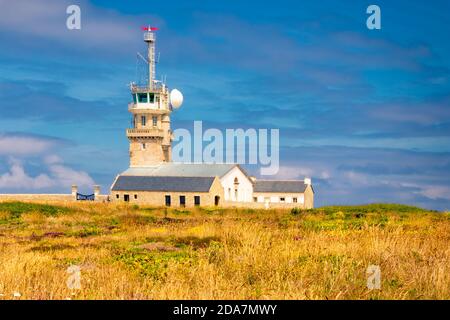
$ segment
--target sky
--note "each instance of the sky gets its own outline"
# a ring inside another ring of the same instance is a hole
[[[131,100],[128,84],[137,79],[136,52],[145,52],[141,25],[157,26],[157,50],[160,54],[156,77],[166,76],[168,87],[180,89],[184,96],[183,106],[172,114],[172,127],[191,129],[194,121],[203,121],[204,128],[263,128],[280,130],[280,171],[273,179],[300,179],[312,177],[316,206],[381,202],[409,204],[437,210],[450,210],[450,48],[448,18],[450,4],[447,0],[425,1],[328,1],[236,1],[200,1],[14,0],[0,0],[0,193],[69,193],[71,184],[78,184],[82,192],[91,193],[93,184],[100,184],[103,192],[107,192],[115,176],[129,167],[128,142],[124,130],[131,125],[127,105]],[[81,30],[68,30],[66,7],[76,3],[81,9]],[[373,3],[381,8],[381,30],[368,30],[366,8]],[[247,167],[251,174],[258,176],[257,168]]]

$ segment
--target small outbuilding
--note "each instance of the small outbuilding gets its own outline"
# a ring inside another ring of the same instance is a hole
[[[253,195],[254,202],[269,204],[275,204],[297,206],[306,209],[310,209],[314,207],[314,191],[312,187],[310,178],[303,180],[255,180]]]

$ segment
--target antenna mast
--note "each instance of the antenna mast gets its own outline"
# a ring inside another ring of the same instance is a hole
[[[148,26],[141,29],[148,32],[144,32],[144,41],[147,42],[148,46],[148,86],[150,90],[154,90],[155,68],[155,48],[156,36],[154,32],[153,31],[159,30],[156,28]]]

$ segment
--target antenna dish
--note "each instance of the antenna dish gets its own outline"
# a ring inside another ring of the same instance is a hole
[[[178,90],[177,89],[173,89],[170,93],[170,102],[173,108],[177,109],[178,108],[182,105],[183,101],[183,97],[182,93]]]

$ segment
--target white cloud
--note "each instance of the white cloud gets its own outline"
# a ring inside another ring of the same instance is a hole
[[[0,189],[17,192],[31,192],[37,190],[68,190],[72,184],[76,184],[82,187],[92,187],[95,183],[88,173],[78,170],[73,169],[66,165],[61,157],[53,152],[59,144],[58,140],[52,138],[27,135],[9,134],[4,134],[0,136],[0,159],[8,159],[9,167],[7,171],[0,174]],[[40,166],[40,172],[33,174],[27,173],[24,165],[30,157],[36,165],[36,161]]]
[[[10,159],[10,166],[9,171],[0,175],[0,188],[19,190],[35,190],[53,188],[68,190],[72,184],[76,184],[79,186],[91,187],[95,184],[93,179],[85,171],[78,171],[59,163],[53,163],[47,164],[48,173],[42,173],[35,176],[31,176],[27,174],[21,161],[17,159]]]
[[[275,178],[273,179],[301,179],[305,177],[309,177],[313,176],[314,170],[310,169],[312,168],[303,167],[281,166]]]
[[[439,199],[446,199],[450,200],[450,188],[446,186],[426,186],[419,193],[426,197],[434,200]]]
[[[47,156],[45,156],[44,161],[46,164],[51,165],[55,164],[59,164],[63,163],[63,162],[62,158],[57,155],[53,154]]]
[[[9,135],[0,135],[0,155],[19,156],[27,156],[40,154],[49,150],[56,145],[56,141],[49,139],[40,138],[31,136]]]
[[[322,168],[318,168],[314,169],[310,167],[305,167],[299,166],[301,167],[289,166],[281,166],[277,174],[273,179],[285,179],[289,180],[296,179],[302,179],[306,177],[313,178],[319,178],[327,180],[331,178],[331,174],[329,170],[325,170]]]
[[[20,161],[16,160],[10,160],[11,164],[9,172],[0,175],[0,188],[6,188],[29,189],[39,189],[53,187],[56,183],[49,176],[45,174],[41,174],[35,177],[31,177],[25,173],[25,171]]]
[[[361,185],[366,185],[370,184],[370,180],[367,174],[358,173],[354,171],[348,171],[344,173],[344,175],[347,181],[354,185],[358,185],[363,186]]]
[[[76,3],[81,9],[81,30],[68,30],[66,26],[66,19],[70,16],[65,12],[68,6],[74,4],[71,0],[16,0],[12,1],[8,0],[0,0],[0,27],[5,31],[53,40],[63,43],[71,45],[75,43],[80,47],[89,49],[102,47],[107,48],[115,47],[120,48],[126,47],[134,39],[134,35],[138,30],[137,21],[148,21],[148,16],[138,19],[123,15],[111,9],[105,9],[94,6],[85,0],[81,0]],[[152,17],[151,21],[160,26],[164,23],[158,17]]]
[[[53,178],[57,183],[57,184],[65,187],[69,187],[73,184],[80,186],[84,186],[91,187],[95,184],[93,179],[85,172],[81,171],[77,171],[61,164],[53,164],[49,166],[49,170]]]

